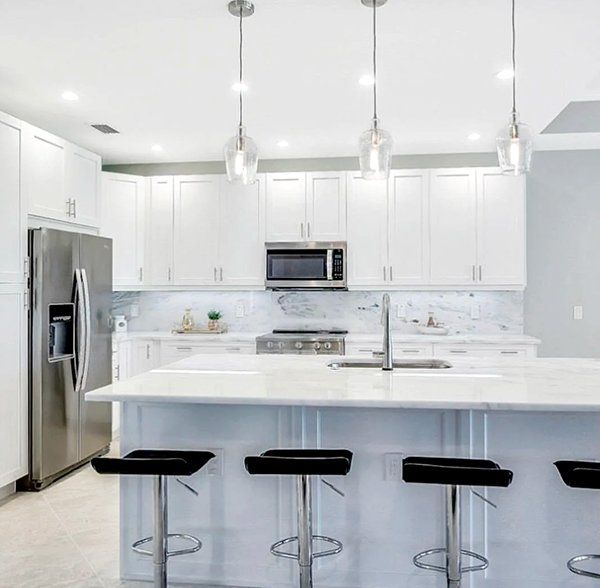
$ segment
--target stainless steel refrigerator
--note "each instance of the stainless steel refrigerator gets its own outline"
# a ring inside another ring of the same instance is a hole
[[[112,351],[110,318],[112,293],[112,241],[106,238],[50,229],[42,228],[28,231],[31,275],[30,292],[31,298],[29,323],[30,473],[21,485],[29,489],[39,490],[93,457],[107,452],[111,439],[111,403],[86,402],[84,396],[86,392],[111,383],[111,357]]]

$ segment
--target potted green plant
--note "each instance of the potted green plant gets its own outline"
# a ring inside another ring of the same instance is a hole
[[[208,313],[208,329],[211,331],[218,331],[220,327],[219,321],[222,317],[222,313],[218,311],[214,310],[210,310]]]

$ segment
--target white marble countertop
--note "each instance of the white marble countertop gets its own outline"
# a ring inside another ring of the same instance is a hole
[[[467,344],[512,345],[536,345],[541,342],[538,338],[520,334],[482,335],[434,335],[408,334],[395,332],[392,339],[398,343],[434,343]],[[197,343],[202,342],[212,343],[217,342],[229,343],[238,342],[254,343],[257,336],[265,333],[251,332],[229,332],[222,334],[176,334],[165,331],[130,331],[125,333],[113,333],[115,340],[119,342],[140,339],[165,340],[184,340]],[[382,333],[349,333],[346,337],[346,344],[377,343],[382,341]]]
[[[335,371],[327,366],[335,357],[313,356],[281,356],[259,355],[236,356],[220,355],[197,355],[170,365],[88,393],[85,398],[90,401],[215,404],[439,409],[540,411],[600,411],[600,359],[529,359],[516,362],[489,358],[453,360],[451,370],[397,370],[389,372],[373,369],[346,368]]]

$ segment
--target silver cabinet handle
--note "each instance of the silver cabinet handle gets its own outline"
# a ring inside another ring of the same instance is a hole
[[[479,280],[481,283],[482,279],[482,265],[479,265]]]
[[[383,351],[372,350],[371,352],[373,357],[383,357],[384,354]]]
[[[472,265],[472,281],[475,282],[476,282],[476,266],[474,265]]]
[[[146,359],[149,360],[150,358],[150,344],[146,344]]]
[[[139,269],[139,282],[142,282],[143,280],[143,269],[141,266]]]
[[[310,222],[307,222],[307,236],[310,240],[311,235],[311,231]]]
[[[179,351],[192,351],[192,347],[176,347],[176,350]]]
[[[241,351],[241,348],[239,347],[226,347],[226,351],[232,352],[236,352]]]
[[[393,281],[393,266],[390,265],[389,270],[390,281]]]
[[[386,266],[383,266],[383,281],[387,281],[387,279]]]
[[[72,200],[73,208],[73,217],[76,218],[77,216],[76,201],[77,203],[76,199],[74,199]]]
[[[168,281],[171,281],[172,271],[171,273],[171,269],[169,266],[168,271]]]
[[[503,355],[517,355],[521,352],[514,350],[502,350],[501,353]]]
[[[216,283],[217,279],[217,268],[216,265],[213,269],[213,274],[214,280]]]
[[[67,199],[65,203],[66,205],[66,216],[71,217],[71,198]]]
[[[466,354],[467,352],[467,350],[460,350],[455,349],[448,351],[453,354]]]
[[[220,280],[222,283],[223,279],[223,269],[221,266],[219,270],[220,276]]]
[[[304,239],[304,223],[301,222],[300,225],[301,238]]]
[[[115,380],[118,381],[120,380],[120,365],[117,365],[115,369]]]
[[[421,353],[421,350],[415,349],[402,349],[401,352],[404,353],[410,353],[417,354]]]

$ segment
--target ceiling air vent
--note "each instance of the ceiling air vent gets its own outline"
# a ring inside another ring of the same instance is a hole
[[[120,132],[107,124],[92,124],[91,126],[100,132],[106,134],[117,134]]]

